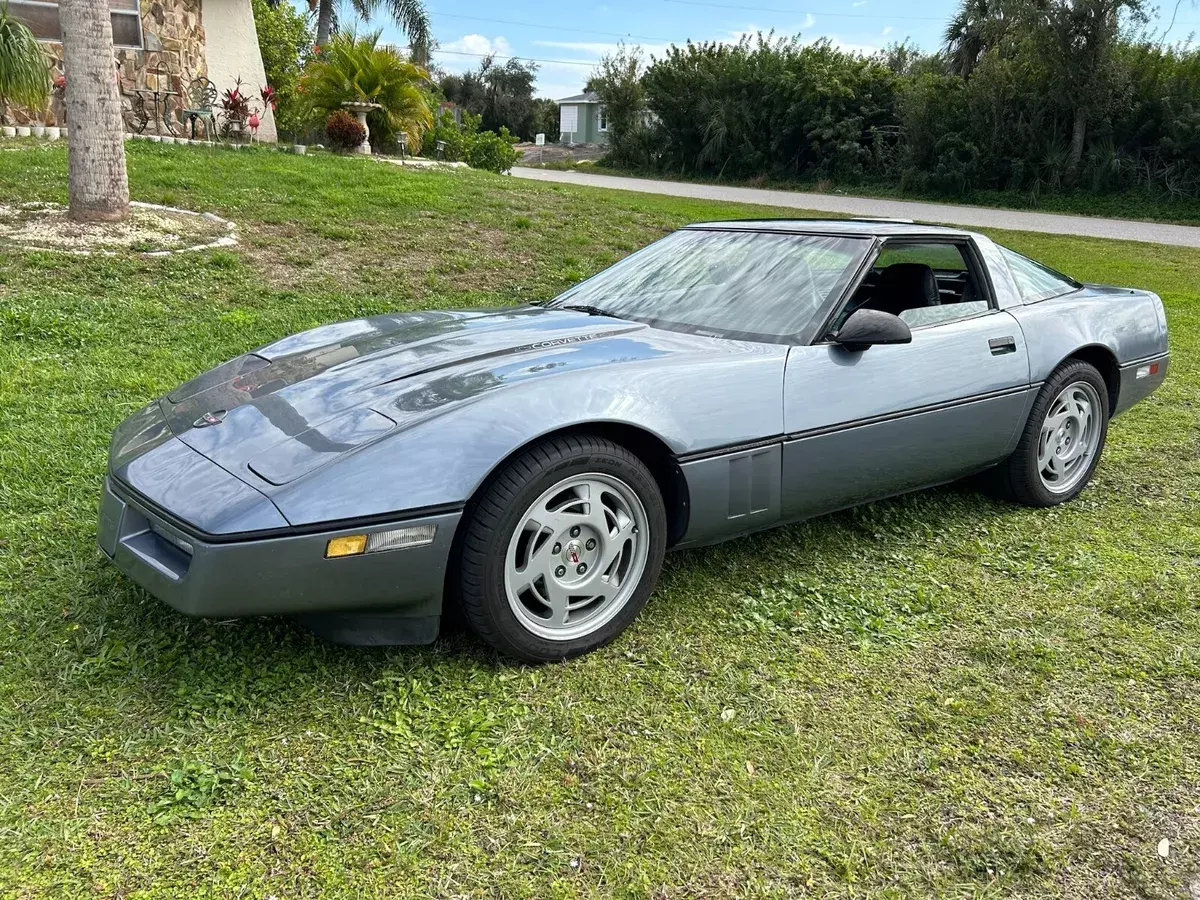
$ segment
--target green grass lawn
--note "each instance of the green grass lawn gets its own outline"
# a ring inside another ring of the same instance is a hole
[[[1115,422],[1094,485],[1070,506],[1038,511],[1002,504],[955,485],[668,558],[661,584],[639,621],[610,647],[567,664],[535,668],[507,664],[461,633],[424,648],[358,649],[327,645],[286,620],[188,621],[123,578],[95,549],[95,513],[110,430],[131,411],[212,364],[313,324],[387,310],[501,304],[547,297],[684,222],[776,211],[535,183],[471,172],[412,172],[364,160],[131,144],[129,166],[135,198],[219,213],[240,223],[241,247],[158,259],[71,256],[0,249],[0,896],[615,896],[660,898],[839,894],[857,896],[1186,897],[1200,862],[1200,251],[1020,233],[995,237],[1080,279],[1144,286],[1163,295],[1172,322],[1173,371],[1162,391]],[[65,152],[59,147],[0,152],[0,197],[65,200]]]

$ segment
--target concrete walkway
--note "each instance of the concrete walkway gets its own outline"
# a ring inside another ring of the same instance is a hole
[[[946,204],[853,197],[840,195],[762,189],[634,178],[567,171],[515,167],[511,173],[520,178],[700,199],[726,201],[857,216],[900,218],[973,227],[983,227],[1147,242],[1200,248],[1200,227]]]

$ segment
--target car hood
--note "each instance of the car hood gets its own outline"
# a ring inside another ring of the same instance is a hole
[[[215,368],[173,390],[160,401],[160,409],[171,432],[198,453],[260,489],[286,484],[339,456],[382,437],[393,430],[511,382],[594,366],[608,366],[677,353],[702,352],[714,339],[661,331],[633,322],[571,311],[523,307],[489,311],[442,311],[378,316],[334,324],[282,339]]]

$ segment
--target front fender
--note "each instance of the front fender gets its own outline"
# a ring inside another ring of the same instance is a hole
[[[633,364],[608,372],[585,369],[467,392],[459,399],[431,403],[429,383],[415,384],[378,409],[402,424],[397,430],[274,492],[271,498],[291,524],[299,525],[464,504],[501,461],[539,437],[567,428],[597,423],[617,423],[637,427],[655,436],[678,455],[751,440],[782,432],[782,377],[787,348],[780,346],[768,352],[690,359],[686,365]]]

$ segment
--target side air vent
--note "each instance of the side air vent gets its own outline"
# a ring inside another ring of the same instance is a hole
[[[733,519],[768,511],[771,505],[772,465],[777,483],[779,470],[779,457],[777,449],[770,448],[735,456],[729,459],[729,493],[728,518]]]
[[[680,544],[698,544],[769,526],[779,520],[781,505],[782,444],[773,444],[765,447],[733,452],[686,462],[681,467],[688,486],[690,505],[688,528]]]

